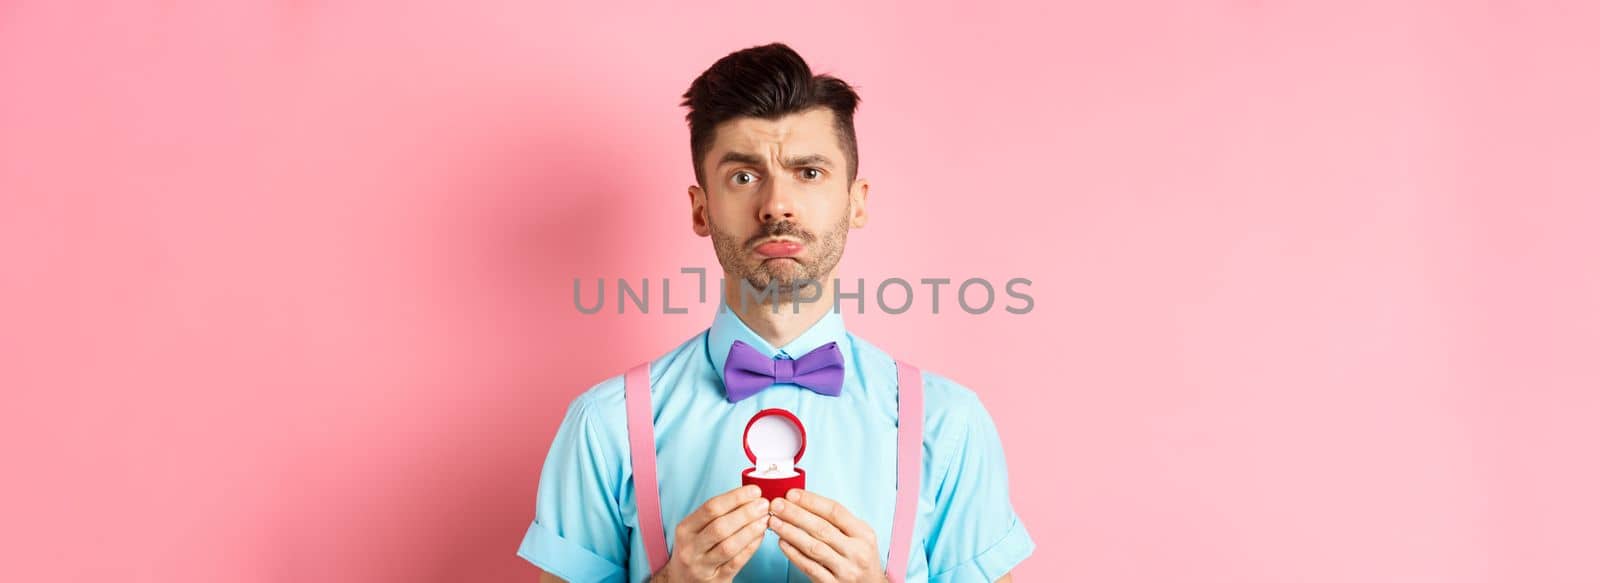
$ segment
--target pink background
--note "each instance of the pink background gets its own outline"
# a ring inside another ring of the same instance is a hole
[[[1147,582],[1600,581],[1600,357],[1600,93],[1596,3],[1334,3],[1302,8],[1253,1],[1068,7],[1042,2],[985,8],[924,3],[914,12],[823,3],[596,3],[118,2],[95,6],[0,0],[0,387],[4,387],[0,578],[9,581],[533,581],[537,571],[513,554],[533,513],[538,470],[568,400],[596,381],[668,349],[709,324],[711,306],[694,304],[689,315],[578,315],[570,300],[573,277],[676,277],[678,266],[716,266],[708,241],[691,235],[684,188],[692,179],[678,94],[713,60],[735,49],[779,39],[861,88],[862,173],[873,180],[871,226],[852,235],[844,277],[1032,278],[1033,313],[968,316],[947,302],[939,314],[846,316],[851,328],[883,347],[974,387],[995,416],[1009,454],[1015,503],[1040,547],[1018,580]]]

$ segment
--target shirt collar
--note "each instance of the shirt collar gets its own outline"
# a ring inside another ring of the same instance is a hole
[[[726,304],[722,303],[717,309],[707,336],[707,347],[712,366],[719,379],[723,378],[723,370],[733,341],[738,340],[756,349],[769,358],[784,356],[798,358],[829,342],[836,342],[848,367],[853,360],[852,347],[848,341],[841,315],[836,311],[830,309],[815,323],[798,337],[781,347],[774,347],[748,327]]]

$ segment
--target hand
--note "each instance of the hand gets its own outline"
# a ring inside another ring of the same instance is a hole
[[[887,578],[880,564],[875,533],[870,525],[857,518],[835,501],[805,490],[791,489],[785,498],[773,500],[770,527],[779,535],[781,551],[814,582],[856,583],[861,582],[885,582]]]
[[[673,583],[727,583],[743,568],[759,547],[767,529],[769,514],[767,499],[761,498],[757,486],[743,486],[711,498],[677,525],[674,531],[674,549],[666,566],[656,573],[651,581],[669,581]]]

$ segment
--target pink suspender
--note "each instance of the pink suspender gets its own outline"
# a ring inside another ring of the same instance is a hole
[[[649,361],[631,368],[625,375],[625,396],[638,518],[651,573],[656,573],[666,564],[668,557],[661,512],[656,472],[656,454],[650,391]]]
[[[921,470],[923,405],[922,376],[918,368],[907,363],[896,361],[899,391],[897,485],[896,502],[888,557],[887,576],[892,583],[902,583],[905,579],[909,559],[908,555],[916,513]]]
[[[923,406],[922,375],[916,366],[896,361],[899,389],[899,412],[896,501],[888,559],[887,575],[893,583],[902,583],[905,579],[920,487]],[[659,571],[668,560],[656,472],[656,454],[650,393],[649,362],[632,367],[625,375],[625,399],[639,523],[651,574]]]

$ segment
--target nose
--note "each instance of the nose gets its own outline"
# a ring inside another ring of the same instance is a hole
[[[759,220],[764,223],[776,221],[791,220],[796,219],[796,201],[789,186],[781,184],[782,180],[771,180],[765,185],[766,195],[759,209]]]

